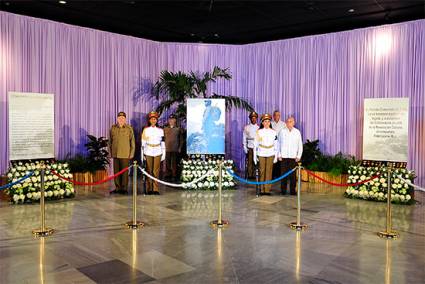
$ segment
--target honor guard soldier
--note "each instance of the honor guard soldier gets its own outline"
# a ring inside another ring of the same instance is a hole
[[[250,123],[244,127],[243,134],[243,146],[244,152],[246,156],[246,173],[245,173],[248,178],[254,178],[255,174],[254,167],[254,159],[253,155],[254,141],[257,131],[259,127],[257,123],[258,114],[254,111],[249,114]]]
[[[117,116],[117,123],[113,125],[110,130],[109,141],[110,154],[113,159],[113,168],[115,174],[129,166],[129,161],[134,157],[135,147],[135,141],[134,132],[132,127],[126,123],[126,116],[125,112],[119,112]],[[114,179],[115,185],[115,190],[111,193],[127,193],[128,181],[128,171],[119,176]]]
[[[179,162],[179,158],[182,148],[183,144],[183,140],[182,129],[177,126],[177,119],[175,115],[171,114],[168,119],[168,125],[164,127],[164,133],[166,152],[166,166],[165,177],[175,181],[178,179],[177,174],[177,169]]]
[[[165,160],[166,153],[166,149],[164,141],[164,133],[163,129],[157,126],[159,116],[157,112],[153,111],[148,114],[148,118],[149,126],[145,128],[142,133],[141,142],[142,147],[141,152],[142,159],[146,160],[146,169],[148,173],[156,178],[159,178],[160,168],[160,162]],[[147,194],[159,195],[158,183],[148,177],[147,182]]]
[[[257,132],[254,141],[254,157],[253,159],[255,164],[259,161],[260,175],[260,181],[268,181],[272,179],[272,175],[273,165],[277,160],[278,149],[277,140],[277,136],[276,131],[271,128],[271,115],[266,113],[261,118],[261,127]],[[261,185],[261,195],[270,195],[271,184],[267,184],[265,185]]]

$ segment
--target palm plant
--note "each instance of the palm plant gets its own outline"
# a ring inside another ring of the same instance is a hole
[[[254,110],[248,101],[235,96],[225,95],[221,95],[214,93],[210,95],[207,94],[207,90],[209,82],[216,82],[216,80],[221,78],[229,81],[232,77],[228,69],[222,69],[216,66],[215,65],[212,72],[206,72],[202,75],[199,75],[193,72],[188,73],[178,72],[175,73],[165,70],[160,73],[159,81],[155,82],[153,96],[160,102],[156,109],[156,111],[160,114],[169,109],[175,107],[175,114],[179,119],[184,120],[186,119],[186,100],[189,98],[222,98],[226,100],[226,107],[228,110],[232,108],[241,108],[250,111]]]

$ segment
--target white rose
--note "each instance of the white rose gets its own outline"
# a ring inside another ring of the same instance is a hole
[[[382,178],[378,181],[380,181],[380,183],[385,183],[386,181],[386,179]]]
[[[13,176],[12,173],[8,173],[7,177],[10,179],[12,179]]]
[[[209,185],[210,187],[214,187],[215,185],[215,183],[211,181]]]
[[[16,171],[16,168],[12,168],[11,171],[13,173],[17,172]]]
[[[394,181],[394,183],[398,184],[399,182],[400,184],[400,179],[396,178]]]
[[[26,196],[29,200],[30,199],[32,198],[32,194],[31,193],[27,193]]]
[[[397,188],[398,188],[396,184],[392,184],[392,186],[391,184],[392,188],[396,189]]]
[[[383,182],[382,187],[386,188],[388,186],[385,182],[384,184]]]
[[[400,195],[400,199],[401,201],[405,201],[405,196],[404,195]]]
[[[51,191],[47,191],[46,195],[49,197],[52,197],[54,195],[56,196],[57,194],[53,194],[55,193]]]
[[[224,187],[228,187],[229,185],[230,184],[226,181],[222,183],[224,184],[223,185]]]
[[[26,200],[25,199],[25,195],[24,194],[20,194],[19,196],[22,201]]]
[[[56,190],[54,190],[53,193],[54,196],[56,196],[60,193]]]
[[[411,198],[411,196],[410,195],[406,195],[405,199],[406,197],[406,200],[410,200]]]
[[[20,196],[16,194],[13,195],[13,200],[14,202],[18,202],[20,198]]]
[[[197,186],[200,187],[204,186],[203,185],[203,183],[202,182],[198,182]]]
[[[235,183],[231,181],[230,183],[229,181],[229,184],[231,187],[235,186]]]
[[[406,182],[404,185],[404,186],[406,189],[410,187],[409,186]]]
[[[366,176],[363,175],[359,178],[363,181],[366,180]]]

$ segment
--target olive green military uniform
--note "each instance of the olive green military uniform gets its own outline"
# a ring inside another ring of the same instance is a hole
[[[113,165],[115,174],[120,171],[129,166],[129,161],[134,157],[135,147],[135,140],[133,128],[129,124],[124,124],[121,128],[118,124],[114,124],[110,130],[110,137],[109,142],[110,148],[110,152],[113,159]],[[117,191],[127,191],[128,181],[128,172],[127,172],[115,178],[115,185]]]

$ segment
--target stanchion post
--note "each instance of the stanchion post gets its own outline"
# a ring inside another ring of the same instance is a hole
[[[128,228],[133,229],[137,229],[144,226],[144,222],[137,221],[137,172],[138,170],[137,161],[133,161],[133,176],[132,197],[133,201],[132,216],[132,221],[127,222],[126,224]]]
[[[300,161],[299,163],[298,161],[297,173],[298,177],[297,186],[297,221],[295,222],[291,222],[289,225],[291,229],[299,231],[306,230],[307,226],[306,224],[301,223],[301,167],[302,169]]]
[[[41,228],[39,229],[34,229],[32,232],[34,236],[39,237],[43,237],[51,235],[54,233],[54,229],[50,228],[46,228],[45,221],[45,189],[44,191],[45,183],[45,166],[43,162],[41,164],[40,176],[41,178],[40,185],[41,189],[40,190],[40,210]]]
[[[260,195],[260,185],[258,184],[259,180],[259,168],[258,164],[255,165],[255,169],[256,183],[257,181],[256,188],[256,197],[259,197]]]
[[[392,172],[391,166],[388,166],[387,171],[387,186],[388,184],[387,192],[387,202],[386,223],[386,230],[377,233],[379,237],[389,239],[395,239],[399,238],[399,236],[398,232],[392,230],[392,222],[391,193],[392,189],[391,180],[391,170]]]
[[[221,160],[219,160],[218,169],[219,173],[218,180],[218,219],[211,222],[210,223],[211,226],[219,228],[222,228],[229,225],[229,222],[226,220],[222,220],[222,175],[223,165]]]

